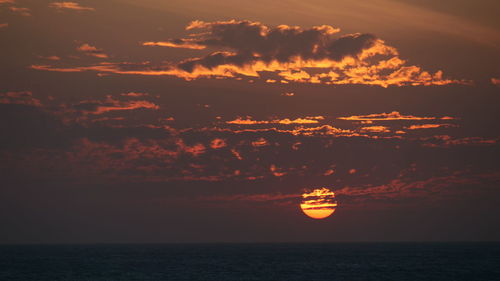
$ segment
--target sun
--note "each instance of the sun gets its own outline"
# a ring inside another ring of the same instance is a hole
[[[307,192],[302,195],[302,200],[300,206],[302,210],[305,214],[311,218],[316,219],[323,219],[328,217],[334,213],[336,209],[337,205],[337,201],[335,199],[335,195],[332,191],[327,188],[323,187],[324,188],[315,189],[311,192]]]

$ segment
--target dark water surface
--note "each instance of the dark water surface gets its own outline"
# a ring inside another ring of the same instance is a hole
[[[187,244],[137,245],[30,245],[0,246],[0,281],[19,280],[45,280],[49,281],[66,280],[85,281],[140,280],[214,280],[218,281],[231,280],[329,280],[500,280],[500,243],[337,243],[332,244]]]

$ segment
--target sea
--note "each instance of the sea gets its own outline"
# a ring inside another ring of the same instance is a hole
[[[32,280],[49,281],[67,280],[76,281],[108,281],[211,280],[215,281],[234,280],[282,280],[286,281],[299,280],[311,281],[318,280],[455,280],[500,280],[500,243],[323,243],[303,244],[299,243],[254,244],[143,244],[51,245],[0,245],[0,281],[28,281]]]

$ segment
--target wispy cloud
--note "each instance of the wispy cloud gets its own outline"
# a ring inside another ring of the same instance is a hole
[[[397,111],[394,111],[389,113],[383,113],[363,115],[356,115],[345,117],[337,117],[342,120],[361,121],[382,121],[405,120],[437,120],[435,119],[444,120],[452,120],[456,118],[447,116],[441,117],[422,117],[410,115],[404,115]]]
[[[450,187],[454,187],[466,185],[477,185],[486,182],[493,182],[498,181],[500,173],[482,174],[471,174],[467,171],[456,171],[451,174],[434,176],[418,180],[413,180],[402,176],[408,171],[402,171],[398,177],[385,184],[361,187],[345,187],[335,191],[336,195],[345,196],[351,201],[358,202],[366,202],[367,200],[388,199],[402,199],[414,197],[426,197],[430,195],[437,196],[440,194],[447,194],[460,191],[446,190]]]
[[[176,43],[175,41],[156,41],[158,42],[148,41],[150,42],[145,42],[141,45],[146,46],[157,46],[164,47],[179,48],[190,49],[201,50],[207,48],[204,46],[200,45],[191,43],[188,41],[181,41]]]
[[[89,7],[81,6],[79,3],[75,2],[53,2],[49,4],[49,7],[54,8],[60,10],[68,10],[87,11],[94,11],[95,9],[91,7]]]
[[[38,58],[43,59],[54,61],[58,61],[62,59],[58,56],[52,55],[54,56],[38,56]]]
[[[445,127],[452,127],[457,125],[449,124],[422,124],[418,125],[412,125],[405,128],[409,130],[426,129],[432,129]]]
[[[447,135],[438,135],[430,137],[420,139],[425,142],[421,145],[428,147],[444,147],[461,146],[470,145],[475,146],[492,145],[496,144],[500,142],[500,138],[469,137],[458,138]]]
[[[31,10],[29,8],[19,7],[9,7],[9,10],[13,12],[22,16],[31,16]]]
[[[149,109],[158,110],[159,106],[149,101],[143,100],[122,101],[115,99],[111,96],[107,96],[105,100],[90,100],[82,101],[72,106],[74,109],[82,112],[88,114],[95,114],[97,115],[112,111],[120,111],[140,109]]]

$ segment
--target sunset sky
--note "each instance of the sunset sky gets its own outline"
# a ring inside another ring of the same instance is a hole
[[[393,0],[230,1],[226,0],[81,0],[74,2],[35,0],[0,0],[0,243],[215,242],[443,241],[500,240],[500,43],[500,2],[495,0],[445,0],[441,1]],[[305,216],[301,209],[302,194],[324,187],[335,193],[336,209],[330,217],[318,221]]]

